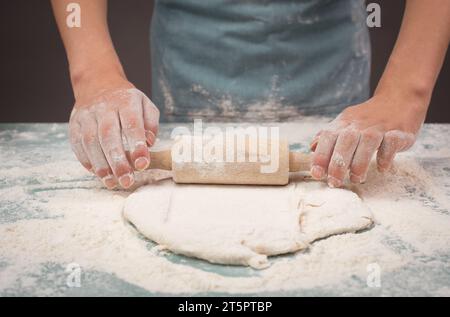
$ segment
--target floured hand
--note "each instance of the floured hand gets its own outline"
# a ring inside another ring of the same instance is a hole
[[[134,171],[145,170],[150,162],[148,147],[153,145],[158,129],[159,111],[146,95],[130,84],[131,88],[119,88],[103,90],[93,98],[84,99],[82,103],[75,105],[70,118],[69,129],[72,148],[81,164],[100,178],[108,189],[114,188],[119,184],[124,188],[130,187],[134,182]],[[129,154],[125,147],[122,136],[124,136],[129,150]]]
[[[330,187],[342,187],[345,176],[349,171],[351,183],[362,183],[366,181],[368,166],[373,155],[377,152],[377,165],[380,172],[387,171],[391,166],[396,153],[409,149],[415,141],[418,132],[425,118],[425,111],[411,103],[403,102],[399,103],[383,95],[378,95],[364,103],[346,109],[326,128],[316,135],[311,144],[311,150],[314,151],[311,173],[315,179],[326,179]]]

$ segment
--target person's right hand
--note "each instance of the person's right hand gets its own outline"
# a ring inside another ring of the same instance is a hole
[[[134,182],[134,171],[140,171],[146,169],[150,162],[148,147],[153,145],[158,129],[159,111],[146,95],[128,83],[119,88],[103,89],[93,96],[81,98],[76,102],[71,115],[69,125],[70,141],[74,152],[78,159],[84,167],[99,177],[107,188],[112,189],[119,185],[124,188],[129,188]],[[127,144],[124,144],[122,136],[123,136]]]

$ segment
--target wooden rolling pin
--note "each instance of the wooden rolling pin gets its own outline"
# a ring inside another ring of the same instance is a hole
[[[222,161],[216,162],[197,162],[193,161],[185,162],[179,162],[172,159],[172,153],[170,149],[161,151],[150,151],[151,162],[149,168],[154,169],[172,170],[173,174],[173,180],[177,183],[223,184],[271,185],[286,185],[289,181],[289,172],[309,171],[311,165],[310,154],[295,152],[289,152],[289,148],[288,143],[284,141],[279,141],[279,152],[277,168],[274,172],[264,173],[260,170],[262,166],[267,166],[268,162],[250,162],[246,160],[245,162],[226,162]]]

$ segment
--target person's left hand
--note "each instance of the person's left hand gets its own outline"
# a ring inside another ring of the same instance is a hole
[[[311,175],[316,179],[326,179],[329,187],[342,187],[345,176],[349,171],[351,183],[365,183],[369,164],[375,152],[377,152],[377,167],[380,172],[387,171],[391,166],[396,153],[409,149],[414,143],[426,114],[426,107],[417,100],[408,101],[404,98],[393,98],[389,96],[376,95],[364,103],[346,108],[343,112],[324,129],[317,134],[311,143],[311,150],[314,151],[312,161]]]

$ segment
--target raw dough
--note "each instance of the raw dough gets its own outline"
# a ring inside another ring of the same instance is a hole
[[[283,254],[306,249],[313,241],[332,235],[358,231],[369,227],[374,223],[371,212],[356,194],[348,190],[340,189],[330,189],[324,183],[303,181],[282,187],[266,186],[192,185],[174,184],[170,179],[142,187],[126,199],[124,209],[124,217],[136,227],[138,231],[164,248],[176,253],[209,261],[215,263],[238,265],[246,265],[260,269],[269,266],[268,256]]]

